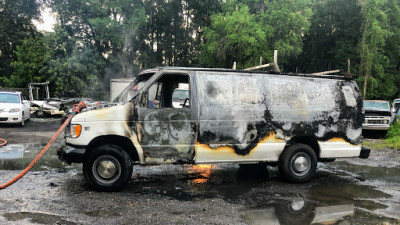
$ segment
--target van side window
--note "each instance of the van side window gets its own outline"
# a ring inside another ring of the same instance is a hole
[[[147,108],[177,108],[190,107],[190,96],[189,79],[188,75],[165,74],[152,84],[148,91]]]

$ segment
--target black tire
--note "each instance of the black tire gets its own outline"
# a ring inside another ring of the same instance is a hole
[[[44,118],[45,117],[45,113],[41,110],[37,110],[35,113],[37,118]]]
[[[279,164],[279,172],[289,181],[295,183],[302,183],[306,182],[311,179],[314,175],[316,170],[317,164],[317,159],[316,155],[314,151],[310,146],[303,144],[294,144],[283,151],[280,157]]]
[[[93,150],[89,152],[85,159],[83,163],[83,173],[86,180],[90,188],[99,191],[119,191],[128,183],[131,178],[133,167],[131,159],[129,155],[122,149],[117,146],[113,145],[102,145]]]

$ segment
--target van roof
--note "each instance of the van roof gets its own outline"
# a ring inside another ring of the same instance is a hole
[[[147,74],[151,73],[155,73],[161,70],[168,71],[204,71],[221,72],[242,73],[253,74],[251,73],[264,74],[274,74],[290,76],[304,77],[319,78],[332,79],[353,80],[353,78],[347,78],[343,76],[339,75],[321,75],[297,73],[275,73],[271,72],[261,71],[253,70],[255,71],[245,70],[236,70],[232,69],[216,68],[206,68],[186,67],[159,67],[155,68],[142,71],[139,75]]]

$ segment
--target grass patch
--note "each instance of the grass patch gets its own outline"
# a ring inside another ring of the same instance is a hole
[[[385,142],[392,148],[399,149],[400,147],[400,122],[398,122],[393,125],[391,125],[391,126],[387,133]]]
[[[391,126],[386,135],[386,139],[370,140],[364,140],[363,142],[363,146],[369,147],[369,148],[377,150],[382,149],[386,149],[388,148],[397,150],[400,149],[400,122],[397,123]]]
[[[371,148],[372,150],[376,150],[383,149],[392,148],[391,145],[390,147],[386,140],[377,140],[379,141],[374,140],[370,141],[372,140],[363,140],[363,144],[362,144],[363,146]]]

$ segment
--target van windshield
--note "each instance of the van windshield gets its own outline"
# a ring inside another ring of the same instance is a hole
[[[146,73],[148,74],[143,74],[135,78],[135,80],[124,89],[121,93],[113,102],[117,102],[124,103],[131,101],[150,78],[154,73]]]

